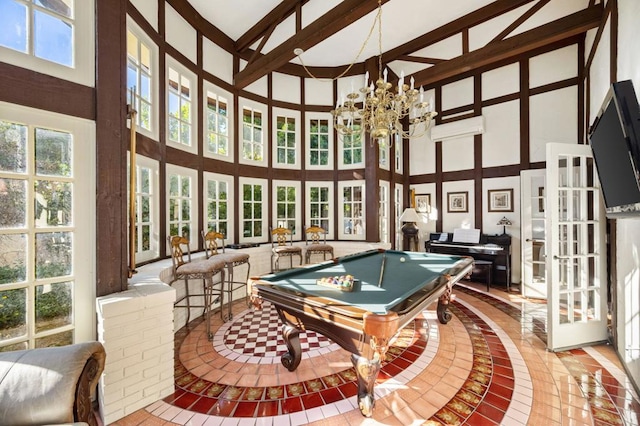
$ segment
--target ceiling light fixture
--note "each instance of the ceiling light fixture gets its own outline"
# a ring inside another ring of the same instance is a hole
[[[423,136],[429,129],[436,114],[430,103],[424,100],[424,88],[416,89],[414,85],[414,77],[410,78],[410,84],[404,84],[404,72],[401,73],[396,89],[392,91],[392,84],[387,81],[388,69],[382,69],[382,28],[381,24],[382,10],[381,0],[378,0],[378,11],[370,32],[354,61],[338,78],[342,77],[351,67],[363,51],[369,40],[376,24],[378,25],[378,42],[379,46],[378,65],[378,79],[374,82],[369,82],[369,71],[365,73],[364,86],[357,91],[352,88],[350,93],[345,97],[342,93],[336,103],[336,108],[330,112],[334,118],[334,126],[339,135],[353,138],[367,131],[370,135],[372,145],[376,140],[381,146],[393,145],[393,136],[406,139]],[[305,66],[300,55],[304,53],[302,49],[298,48],[293,51],[299,58],[304,68],[311,77],[315,78]],[[405,131],[403,122],[406,118],[409,128]]]

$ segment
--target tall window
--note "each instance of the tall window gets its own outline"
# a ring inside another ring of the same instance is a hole
[[[295,235],[296,231],[296,221],[297,217],[296,212],[296,186],[291,186],[279,184],[275,184],[276,208],[276,226],[290,229]]]
[[[243,131],[242,135],[243,141],[243,158],[247,160],[263,161],[264,154],[262,112],[251,108],[244,107],[243,110]]]
[[[227,238],[231,237],[229,234],[229,203],[228,190],[229,184],[225,181],[213,179],[206,179],[206,230],[214,230],[223,234]]]
[[[379,207],[378,211],[379,221],[379,238],[380,242],[385,243],[391,242],[389,240],[389,182],[380,182],[379,191]]]
[[[194,242],[193,234],[195,234],[195,229],[192,229],[192,221],[191,217],[192,207],[192,181],[191,177],[175,173],[169,174],[169,192],[168,200],[169,214],[168,218],[169,230],[169,235],[180,235],[188,238]]]
[[[378,143],[379,157],[379,167],[384,169],[389,170],[389,144],[385,142],[386,143]],[[395,136],[391,135],[390,138],[394,137]]]
[[[311,125],[309,138],[310,150],[310,164],[316,166],[325,166],[329,164],[329,131],[328,120],[324,119],[321,120],[317,119],[310,120]]]
[[[394,207],[396,226],[396,232],[395,245],[396,249],[402,249],[403,236],[401,235],[400,228],[402,224],[398,222],[403,210],[403,185],[399,184],[395,184],[394,191],[395,196],[394,201]]]
[[[74,120],[55,115],[42,113],[22,114],[23,107],[12,106],[5,111],[0,103],[0,351],[64,345],[92,337],[93,327],[85,325],[94,312],[90,300],[95,295],[91,284],[93,247],[89,241],[95,215],[92,200],[89,167],[79,159],[91,156],[92,141],[88,139],[90,132],[74,124]],[[32,121],[40,124],[27,124]],[[7,115],[15,117],[6,119]]]
[[[331,186],[311,183],[307,187],[308,201],[309,199],[308,208],[309,219],[308,223],[312,226],[318,226],[324,229],[329,233],[331,233],[331,213],[333,210],[331,207]]]
[[[296,126],[295,119],[290,117],[277,116],[276,121],[277,125],[276,130],[276,164],[292,165],[296,164],[296,152],[297,148],[296,143]]]
[[[343,165],[354,165],[359,164],[363,162],[363,155],[362,132],[357,132],[350,135],[346,135],[342,136],[343,157]]]
[[[168,70],[168,103],[167,107],[168,119],[168,138],[171,142],[188,147],[192,147],[192,83],[189,77],[183,73],[176,67],[170,66]]]
[[[2,0],[0,4],[2,11],[0,22],[3,29],[0,33],[0,45],[29,55],[69,67],[74,67],[74,29],[75,25],[73,0],[46,1],[38,0]]]
[[[338,231],[340,236],[347,239],[365,239],[364,192],[364,182],[360,181],[355,182],[340,182],[339,185],[341,193],[340,202],[342,206],[341,213],[341,229]]]
[[[265,210],[266,200],[265,196],[266,180],[262,179],[253,179],[241,178],[242,202],[242,240],[249,242],[258,242],[266,240],[266,225]]]
[[[152,120],[153,96],[153,53],[149,45],[130,29],[127,30],[127,56],[128,60],[127,71],[127,86],[129,91],[128,96],[133,92],[134,99],[132,103],[137,112],[136,121],[137,126],[148,131],[152,131],[153,119]]]
[[[394,146],[393,150],[394,150],[395,171],[398,173],[403,173],[403,141],[400,137],[396,137],[394,142]]]
[[[137,155],[136,160],[136,217],[135,230],[136,240],[135,244],[136,250],[136,261],[140,262],[153,259],[158,256],[158,232],[159,216],[158,212],[159,202],[157,198],[158,184],[157,180],[158,172],[158,163],[145,157]]]
[[[206,134],[206,142],[205,146],[207,151],[212,154],[223,156],[229,156],[229,139],[228,102],[226,98],[220,96],[210,91],[206,91],[206,117],[207,121]]]

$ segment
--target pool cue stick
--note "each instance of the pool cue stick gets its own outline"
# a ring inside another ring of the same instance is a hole
[[[378,287],[381,287],[383,280],[384,273],[386,260],[386,253],[384,253],[382,258],[380,274],[379,280]]]

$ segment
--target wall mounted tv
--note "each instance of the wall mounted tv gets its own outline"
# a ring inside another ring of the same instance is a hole
[[[630,80],[613,83],[606,96],[599,112],[589,132],[589,140],[592,150],[608,217],[640,216],[640,108],[633,85]]]

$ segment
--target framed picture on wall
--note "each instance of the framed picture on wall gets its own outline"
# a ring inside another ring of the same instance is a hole
[[[488,190],[489,205],[488,212],[514,212],[513,203],[513,189],[500,189],[498,190]]]
[[[414,203],[415,208],[418,213],[430,213],[431,205],[430,194],[415,194],[415,205]]]
[[[447,211],[451,213],[460,212],[468,212],[468,192],[451,192],[447,194],[448,206]]]

